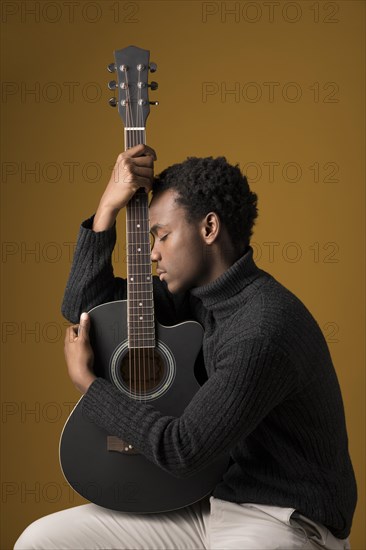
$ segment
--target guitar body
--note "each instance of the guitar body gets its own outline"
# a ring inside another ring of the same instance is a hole
[[[63,430],[60,445],[60,460],[63,472],[70,485],[82,496],[98,505],[111,509],[137,513],[163,512],[187,506],[207,495],[218,482],[227,463],[227,458],[222,458],[203,471],[188,478],[176,478],[148,460],[136,450],[122,452],[118,450],[108,450],[108,433],[82,415],[82,397],[71,414]],[[180,416],[200,386],[194,375],[194,364],[201,346],[203,330],[199,324],[192,320],[172,327],[166,327],[156,323],[156,349],[161,357],[154,386],[151,374],[145,385],[150,382],[150,390],[145,393],[149,402],[165,415]],[[128,301],[117,301],[97,306],[89,312],[91,319],[91,341],[95,356],[95,373],[112,382],[123,392],[130,393],[130,388],[123,374],[123,360],[128,354],[126,313]]]

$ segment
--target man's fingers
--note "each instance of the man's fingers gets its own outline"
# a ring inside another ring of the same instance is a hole
[[[135,175],[144,177],[153,178],[153,174],[154,174],[152,161],[149,163],[137,163],[131,159],[124,158],[116,165],[114,173],[116,181],[120,180],[122,177],[122,181],[131,181],[125,178],[130,178]]]
[[[78,334],[78,326],[80,325],[74,325],[72,326],[71,326],[66,329],[65,338],[65,343],[70,342],[74,342],[74,341]]]
[[[131,161],[127,162],[128,158],[123,160],[118,167],[118,172],[115,172],[115,183],[121,183],[132,184],[133,188],[137,189],[140,187],[144,187],[148,191],[150,191],[152,187],[152,182],[154,174],[152,168],[133,165]]]
[[[153,160],[157,160],[156,152],[152,148],[147,145],[143,144],[140,144],[130,148],[121,155],[125,158],[131,157],[132,158],[147,156],[149,156],[153,158]]]
[[[153,169],[152,167],[145,167],[134,165],[136,166],[129,166],[125,171],[125,173],[130,173],[131,175],[135,175],[136,177],[140,177],[152,179],[154,174]]]
[[[131,158],[125,157],[120,158],[118,164],[117,163],[118,168],[124,170],[128,170],[135,167],[138,168],[145,168],[153,170],[153,160],[151,156],[142,157]]]
[[[136,169],[134,171],[137,177],[143,178],[148,180],[152,182],[152,181],[154,177],[154,173],[152,169],[148,168],[142,168],[136,167]]]
[[[78,329],[78,337],[81,337],[87,339],[89,335],[90,322],[90,318],[88,314],[89,313],[83,312],[81,315],[80,319],[80,323]]]

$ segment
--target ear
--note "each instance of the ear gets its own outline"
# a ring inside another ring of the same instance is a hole
[[[217,213],[213,212],[209,212],[202,221],[201,228],[201,233],[204,240],[207,245],[210,245],[214,243],[218,237],[221,227],[221,223]]]

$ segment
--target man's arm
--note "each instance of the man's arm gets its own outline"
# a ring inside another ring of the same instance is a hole
[[[147,458],[163,469],[178,477],[185,477],[198,472],[223,454],[233,451],[236,444],[243,441],[273,409],[282,403],[298,389],[300,383],[297,369],[282,349],[267,336],[253,327],[252,334],[244,338],[241,329],[233,331],[233,336],[217,349],[208,370],[212,373],[179,417],[164,415],[151,404],[138,401],[121,392],[110,382],[93,374],[92,369],[92,352],[89,341],[88,323],[84,322],[81,336],[74,338],[71,333],[74,327],[68,328],[65,341],[65,355],[71,379],[84,396],[82,402],[83,416],[96,424],[108,433],[128,442]]]
[[[180,417],[165,416],[152,405],[136,401],[123,394],[109,382],[101,378],[96,378],[89,386],[83,398],[83,409],[85,416],[108,432],[130,443],[150,460],[177,477],[184,477],[195,473],[209,464],[223,453],[233,448],[238,441],[248,436],[268,413],[291,393],[297,385],[297,375],[293,366],[281,350],[269,341],[260,336],[242,341],[231,341],[220,350],[215,361],[214,373],[195,395]]]
[[[126,280],[114,276],[112,261],[112,254],[116,240],[116,233],[115,224],[105,231],[95,232],[93,228],[94,215],[82,223],[79,232],[72,265],[64,294],[61,310],[64,317],[73,323],[79,322],[80,314],[84,311],[88,311],[95,306],[107,302],[126,298]]]
[[[122,278],[114,277],[111,257],[116,240],[115,222],[119,212],[124,208],[138,189],[144,187],[147,193],[151,190],[153,175],[153,163],[156,158],[154,150],[145,145],[138,145],[119,155],[116,162],[109,182],[101,198],[95,215],[83,222],[80,229],[71,270],[65,291],[61,311],[65,318],[74,323],[78,322],[81,312],[90,310],[94,306],[110,301],[126,298],[126,283]]]

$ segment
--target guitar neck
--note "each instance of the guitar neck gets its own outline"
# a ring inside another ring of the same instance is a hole
[[[155,334],[154,311],[150,240],[148,204],[148,195],[143,188],[139,188],[126,207],[126,231],[127,259],[128,337],[129,348],[155,348]],[[146,137],[145,128],[125,128],[125,149],[141,143],[145,143]]]

